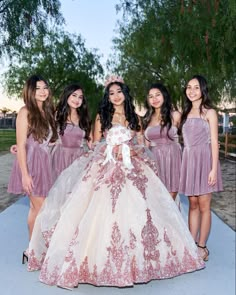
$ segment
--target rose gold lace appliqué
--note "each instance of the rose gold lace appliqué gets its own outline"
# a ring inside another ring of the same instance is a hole
[[[39,280],[49,285],[55,285],[57,284],[58,274],[60,270],[59,266],[55,266],[53,271],[51,273],[48,269],[48,264],[49,258],[47,258],[44,262],[42,266],[42,268],[40,272]]]
[[[145,175],[144,171],[141,167],[141,163],[135,159],[135,160],[132,161],[132,163],[134,167],[127,175],[127,178],[132,181],[133,185],[140,191],[144,199],[146,199],[146,190],[148,179]]]
[[[69,245],[67,253],[64,260],[63,267],[66,270],[59,276],[57,284],[59,286],[65,286],[71,288],[72,288],[77,285],[78,285],[79,276],[79,272],[76,261],[75,256],[73,249],[78,243],[78,239],[79,231],[78,227],[77,227],[73,237]],[[64,266],[69,265],[66,267]]]
[[[111,241],[110,245],[107,249],[107,259],[104,263],[104,267],[98,275],[96,264],[93,266],[93,270],[92,274],[89,270],[88,259],[87,255],[80,266],[79,277],[79,281],[84,282],[91,283],[97,285],[116,285],[120,286],[133,284],[129,281],[130,275],[130,266],[131,262],[128,253],[128,246],[125,245],[123,240],[118,226],[116,222],[115,222],[112,228]],[[134,235],[130,231],[130,246],[132,243],[132,247],[135,248],[135,243],[136,239]]]
[[[42,264],[43,264],[46,254],[46,252],[41,253],[41,257],[40,259],[36,258],[36,256],[34,250],[31,250],[28,255],[28,263],[27,268],[29,271],[33,271],[41,269]]]
[[[86,181],[91,177],[90,171],[91,172],[90,170],[93,163],[93,157],[90,162],[88,162],[84,170],[85,172],[86,170],[86,172],[83,177],[82,180],[83,181],[87,182]]]
[[[56,285],[68,288],[71,288],[77,285],[79,276],[73,251],[72,250],[73,246],[77,244],[78,236],[79,231],[77,226],[77,228],[73,237],[69,245],[67,253],[62,264],[64,268],[65,263],[66,264],[70,264],[68,266],[62,274],[60,274],[61,269],[58,264],[53,268],[53,272],[48,269],[49,261],[50,257],[49,257],[44,261],[40,274],[40,281],[50,285]]]
[[[116,212],[115,211],[115,207],[119,196],[125,183],[125,173],[122,168],[120,162],[117,162],[114,167],[111,167],[109,163],[105,165],[101,165],[101,167],[98,173],[99,176],[97,180],[96,179],[95,191],[99,190],[101,185],[105,183],[110,190],[112,203],[112,213]]]
[[[76,266],[75,255],[70,249],[64,261],[70,265],[66,270],[63,263],[63,272],[59,280],[58,277],[59,269],[56,265],[54,269],[50,274],[47,268],[48,261],[45,262],[41,272],[41,277],[42,281],[51,285],[54,284],[65,287],[71,287],[75,286],[79,283],[90,283],[95,285],[126,286],[132,285],[135,283],[147,282],[153,279],[162,279],[172,277],[204,267],[199,261],[190,254],[186,247],[183,249],[184,253],[180,250],[177,258],[177,251],[173,250],[173,246],[166,230],[163,231],[163,238],[159,238],[160,234],[159,231],[152,221],[151,211],[147,208],[147,220],[141,231],[141,242],[143,246],[143,252],[137,253],[137,238],[130,228],[129,233],[129,240],[127,245],[121,233],[117,222],[114,223],[112,228],[110,244],[107,248],[107,257],[102,268],[99,272],[96,264],[89,264],[89,256],[85,257],[80,265]],[[163,243],[165,243],[164,249],[170,248],[170,251],[165,251],[161,254],[160,249],[161,244],[163,249]],[[77,235],[70,244],[71,246],[76,245],[78,239]],[[165,255],[163,259],[161,255]],[[142,256],[136,256],[137,254]]]
[[[56,225],[49,230],[41,233],[44,239],[45,247],[45,251],[44,251],[39,255],[42,257],[38,258],[36,257],[34,249],[30,250],[28,258],[28,265],[27,267],[29,271],[38,270],[40,269],[44,261],[46,254],[47,249],[49,246],[51,238],[55,230]]]
[[[142,233],[141,231],[142,242],[144,250],[143,255],[145,263],[144,269],[145,268],[144,274],[147,279],[149,277],[154,278],[156,274],[156,270],[160,270],[160,259],[159,261],[160,254],[159,250],[157,248],[158,244],[162,241],[158,239],[159,233],[157,229],[154,225],[152,221],[152,219],[149,208],[146,210],[147,214],[147,220],[146,224],[143,228]]]
[[[42,236],[43,236],[45,243],[45,245],[48,249],[51,239],[51,238],[55,230],[56,226],[56,223],[52,228],[46,231],[42,232]]]
[[[111,188],[110,190],[111,194],[112,204],[112,213],[116,212],[115,211],[116,202],[117,202],[119,194],[120,194],[123,187],[124,187],[125,181],[125,174],[121,167],[121,165],[122,164],[118,163],[112,173],[109,179],[106,179],[105,183]]]

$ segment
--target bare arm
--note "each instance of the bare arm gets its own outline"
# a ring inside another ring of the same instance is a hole
[[[102,136],[101,125],[100,117],[101,116],[97,115],[95,121],[94,132],[93,136],[93,140],[94,144],[95,142],[99,142],[100,141]]]
[[[179,127],[180,122],[181,118],[181,113],[178,111],[174,111],[172,114],[173,124],[174,126]]]
[[[140,145],[144,145],[144,137],[142,127],[140,116],[139,118],[138,116],[139,120],[139,124],[141,127],[140,132],[139,130],[136,134],[137,139],[137,143]]]
[[[30,175],[29,174],[27,165],[26,148],[26,144],[28,128],[28,121],[27,117],[28,113],[27,109],[24,106],[20,111],[17,117],[16,126],[16,131],[17,151],[17,158],[21,172],[22,176],[22,186],[26,193],[30,195],[32,191],[33,185],[32,179]]]
[[[87,142],[87,144],[90,150],[92,147],[93,139],[93,135],[91,130],[89,137],[90,138]]]
[[[218,119],[217,114],[215,110],[212,109],[207,112],[207,116],[206,117],[209,123],[210,127],[211,144],[212,156],[212,169],[209,175],[209,177],[208,181],[209,185],[213,185],[216,183],[217,179],[217,169],[219,157],[218,135]]]

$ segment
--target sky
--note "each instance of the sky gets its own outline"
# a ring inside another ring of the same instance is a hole
[[[61,10],[66,22],[65,30],[71,33],[79,33],[85,41],[85,45],[87,49],[97,48],[102,56],[101,61],[104,67],[108,57],[112,52],[112,40],[116,35],[115,31],[117,27],[116,22],[122,16],[116,13],[115,5],[119,3],[119,0],[61,0]],[[0,87],[0,109],[4,107],[11,109],[13,111],[18,111],[23,104],[22,100],[8,99]]]

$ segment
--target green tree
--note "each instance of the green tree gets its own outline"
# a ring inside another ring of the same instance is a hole
[[[123,10],[124,17],[119,26],[119,36],[114,41],[114,47],[117,53],[114,70],[122,74],[133,91],[135,96],[139,101],[143,100],[147,87],[150,83],[158,80],[164,82],[170,90],[175,102],[180,101],[183,85],[190,76],[197,73],[205,75],[209,83],[211,94],[215,101],[219,100],[223,91],[230,97],[235,97],[236,91],[236,62],[235,58],[236,50],[236,4],[234,0],[194,0],[190,1],[184,0],[179,1],[165,0],[131,0],[127,1],[122,0],[116,9]]]
[[[39,35],[31,42],[30,46],[26,46],[21,53],[15,56],[4,75],[4,86],[5,90],[9,96],[14,96],[21,97],[22,89],[26,79],[33,74],[42,74],[49,82],[56,103],[62,90],[65,86],[71,83],[76,82],[80,83],[85,92],[85,94],[88,99],[93,116],[96,111],[98,102],[101,98],[102,92],[101,86],[97,85],[97,81],[103,77],[103,69],[99,61],[100,56],[97,54],[96,50],[90,51],[85,48],[84,42],[80,35],[71,35],[62,31],[55,32],[51,32],[44,36]]]
[[[32,40],[37,33],[44,34],[47,30],[49,22],[53,20],[57,25],[64,22],[63,18],[60,12],[60,7],[61,5],[59,0],[1,0],[0,3],[0,56],[4,53],[8,53],[9,57],[15,54],[13,53],[22,49],[26,44]]]
[[[4,107],[1,109],[0,110],[0,111],[3,115],[5,117],[7,113],[13,112],[8,108]]]

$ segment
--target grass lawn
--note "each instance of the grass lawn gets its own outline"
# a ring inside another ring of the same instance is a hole
[[[10,146],[16,143],[16,133],[15,129],[0,129],[0,152],[3,151],[9,151]]]

